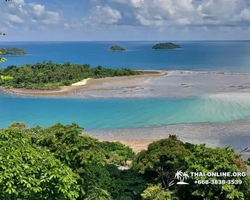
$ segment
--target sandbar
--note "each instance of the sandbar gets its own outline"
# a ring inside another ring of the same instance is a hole
[[[135,85],[151,79],[157,78],[168,74],[167,73],[166,71],[154,70],[137,70],[143,72],[139,75],[129,76],[111,77],[107,77],[103,78],[95,79],[88,78],[73,84],[70,86],[64,86],[54,90],[33,90],[21,88],[8,88],[0,87],[0,90],[5,91],[3,92],[10,93],[16,95],[21,95],[42,96],[62,96],[72,94],[77,94],[79,90],[84,90],[92,87],[93,86],[102,86],[103,84],[120,85],[133,84]],[[105,89],[100,89],[101,91],[105,91]],[[93,90],[96,91],[96,89]]]

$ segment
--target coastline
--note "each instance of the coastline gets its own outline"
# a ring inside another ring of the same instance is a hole
[[[85,99],[86,98],[155,98],[184,98],[205,97],[214,99],[214,97],[220,97],[216,99],[224,100],[221,98],[224,94],[232,96],[234,92],[236,97],[242,96],[243,92],[245,97],[248,92],[250,97],[250,73],[220,72],[222,71],[198,71],[176,70],[167,71],[159,70],[136,70],[143,72],[143,74],[131,76],[111,77],[96,79],[86,79],[73,84],[70,86],[64,86],[55,90],[39,90],[19,89],[15,88],[9,89],[0,87],[0,90],[8,94],[25,97],[51,97]]]
[[[145,81],[167,75],[167,71],[155,70],[136,70],[141,72],[143,73],[139,75],[129,76],[105,77],[106,78],[95,79],[91,78],[85,79],[76,83],[74,83],[70,86],[63,86],[58,89],[54,90],[33,90],[22,88],[15,88],[7,89],[9,88],[0,87],[0,90],[4,92],[16,95],[21,95],[42,96],[60,96],[73,94],[77,94],[78,91],[82,89],[86,89],[97,86],[101,86],[105,84],[121,85],[132,84],[139,84],[144,82]],[[96,92],[96,89],[92,90]]]
[[[218,147],[223,148],[229,146],[234,149],[237,153],[241,154],[243,159],[246,160],[250,157],[250,137],[249,133],[250,125],[250,119],[246,119],[244,120],[237,120],[229,122],[223,123],[197,123],[185,124],[165,125],[152,127],[119,129],[99,130],[85,131],[90,135],[97,138],[101,141],[120,142],[132,148],[135,153],[138,153],[143,150],[146,150],[149,144],[155,141],[161,140],[169,137],[169,134],[173,135],[177,135],[178,139],[184,142],[188,142],[194,144],[206,144],[207,147],[214,148]],[[250,165],[247,170],[250,174]]]

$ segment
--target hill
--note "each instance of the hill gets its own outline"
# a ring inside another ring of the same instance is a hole
[[[180,49],[181,47],[182,46],[172,43],[161,43],[154,45],[152,48],[152,49],[157,50],[167,50],[176,49]]]
[[[125,51],[127,50],[119,46],[112,46],[111,48],[110,46],[110,51]]]
[[[0,48],[0,51],[2,55],[27,55],[27,54],[23,49],[19,48],[12,47],[8,47],[6,48]]]

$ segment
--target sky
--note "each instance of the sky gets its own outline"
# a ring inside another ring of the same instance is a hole
[[[0,41],[124,41],[150,41],[204,40],[250,40],[250,0],[14,0],[11,2],[7,2],[0,0],[0,30],[6,33],[6,36],[1,36]]]

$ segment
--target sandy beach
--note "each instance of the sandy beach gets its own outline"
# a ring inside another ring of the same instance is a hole
[[[20,95],[41,96],[51,96],[75,98],[152,98],[158,97],[175,98],[187,98],[199,96],[205,96],[210,95],[209,98],[228,99],[228,95],[241,99],[241,97],[247,98],[250,97],[250,73],[211,72],[197,71],[182,71],[178,70],[172,71],[148,70],[143,72],[143,74],[134,76],[116,77],[109,77],[97,79],[86,79],[73,84],[70,86],[64,86],[57,90],[38,90],[16,89],[9,89],[1,88],[4,92]]]
[[[9,89],[1,87],[0,88],[2,91],[13,94],[20,95],[44,96],[60,96],[72,94],[77,94],[79,90],[83,91],[90,88],[88,91],[106,91],[102,86],[102,85],[107,84],[118,85],[122,85],[126,86],[126,84],[130,84],[135,85],[139,84],[143,82],[151,79],[158,78],[167,74],[167,71],[153,70],[152,71],[148,70],[149,71],[142,71],[142,74],[133,76],[110,77],[95,79],[88,78],[73,84],[70,86],[64,86],[56,90],[33,90],[20,88],[15,88]],[[99,87],[99,89],[95,89],[91,89],[93,87]]]
[[[159,76],[156,78],[143,79],[139,81],[127,81],[122,83],[114,79],[108,80],[102,84],[96,84],[80,90],[72,96],[75,98],[159,98],[187,98],[206,95],[210,95],[228,93],[243,93],[250,92],[250,73],[236,73],[220,72],[188,71],[179,71],[166,71],[167,75]],[[89,80],[88,83],[90,83],[94,80]]]

